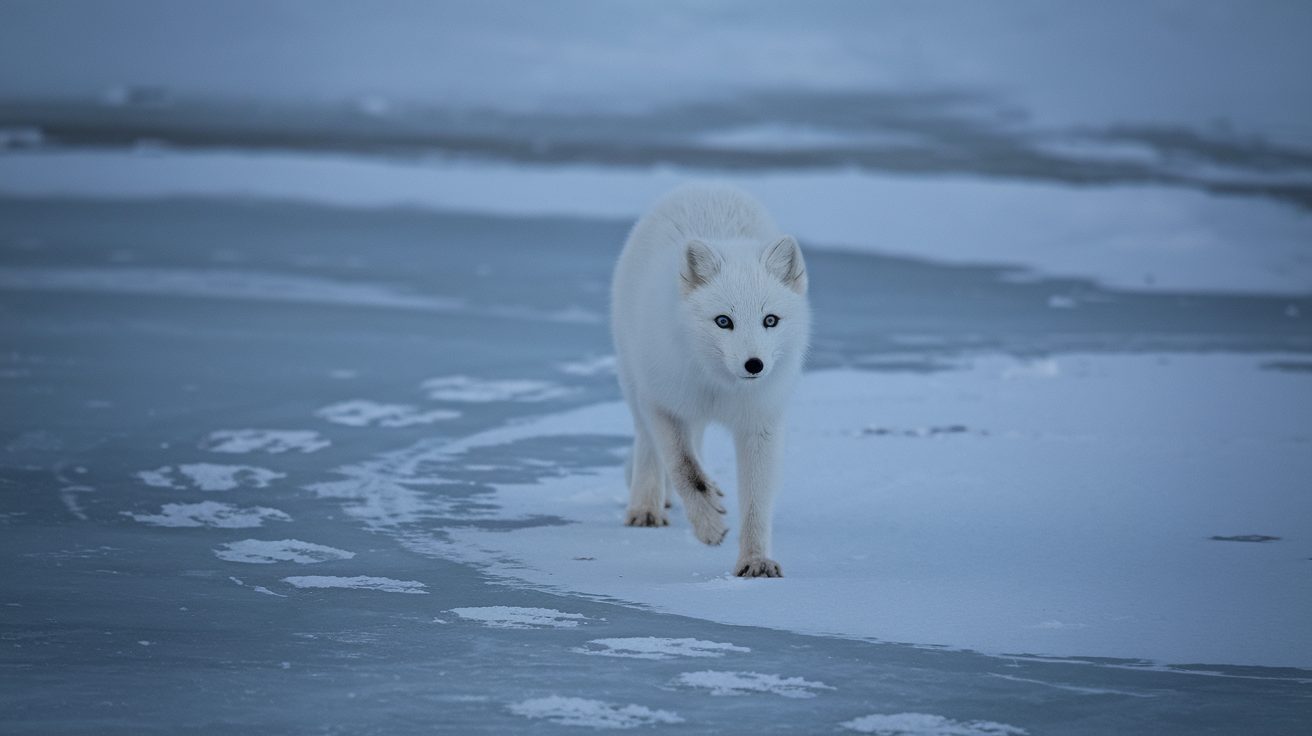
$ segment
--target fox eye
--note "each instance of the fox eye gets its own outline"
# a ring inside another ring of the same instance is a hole
[[[723,329],[733,329],[733,322],[727,315],[718,315],[713,319],[716,325]]]
[[[771,328],[776,326],[779,322],[779,317],[773,314],[769,314],[764,317],[763,324],[765,328]]]

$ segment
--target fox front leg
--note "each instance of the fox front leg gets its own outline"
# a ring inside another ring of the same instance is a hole
[[[695,535],[703,543],[714,546],[722,543],[728,531],[723,518],[726,512],[722,502],[723,493],[708,477],[697,458],[694,446],[694,432],[687,422],[661,410],[652,411],[650,423],[651,433],[667,478],[681,498]]]
[[[782,577],[781,567],[771,557],[772,510],[777,478],[777,465],[780,452],[782,427],[777,423],[767,423],[734,432],[737,457],[739,487],[738,492],[742,527],[739,556],[734,568],[735,575],[742,577]]]

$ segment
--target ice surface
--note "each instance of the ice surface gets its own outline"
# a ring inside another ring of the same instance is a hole
[[[287,430],[242,429],[238,430],[220,430],[212,432],[201,445],[202,449],[220,453],[241,454],[260,452],[271,454],[278,454],[294,451],[304,453],[311,453],[327,447],[332,443],[317,432],[310,430]]]
[[[486,607],[467,607],[451,609],[451,612],[464,619],[479,622],[494,628],[524,629],[529,628],[573,628],[588,620],[586,616],[546,608],[502,606],[490,606]]]
[[[137,473],[137,477],[149,486],[162,488],[183,489],[190,486],[203,491],[226,491],[241,487],[265,488],[278,479],[285,478],[286,474],[259,467],[246,465],[229,465],[206,463],[191,463],[175,466],[166,466]]]
[[[959,721],[936,715],[920,713],[898,713],[894,714],[877,714],[860,717],[841,724],[844,728],[861,733],[875,734],[879,736],[1022,736],[1026,730],[1005,724],[988,721]]]
[[[354,558],[356,553],[327,546],[293,539],[273,540],[246,539],[227,543],[214,550],[215,556],[225,561],[255,564],[268,564],[285,561],[303,564],[309,564]]]
[[[141,523],[165,527],[195,527],[244,528],[261,527],[265,521],[291,521],[291,517],[279,510],[265,507],[239,507],[229,504],[210,501],[195,503],[165,503],[158,514],[148,514],[129,512],[121,513]]]
[[[583,647],[573,650],[583,654],[658,660],[679,657],[721,657],[728,653],[750,653],[750,648],[727,643],[708,641],[690,638],[632,637],[595,639],[590,641]]]
[[[596,700],[573,697],[552,696],[525,700],[510,705],[508,710],[517,715],[537,719],[546,719],[563,725],[591,727],[601,729],[625,729],[648,725],[682,723],[683,719],[669,711],[651,709],[644,706],[631,704],[621,706]]]
[[[835,689],[823,683],[810,681],[797,677],[782,677],[778,675],[761,673],[705,670],[680,674],[675,680],[676,684],[689,687],[709,690],[711,694],[719,696],[758,693],[766,693],[791,698],[811,698],[816,696],[816,691]]]
[[[902,255],[961,264],[994,263],[1035,270],[1046,275],[1090,277],[1108,285],[1150,289],[1293,293],[1312,292],[1312,266],[1302,256],[1312,237],[1312,223],[1300,210],[1270,199],[1226,197],[1186,189],[1140,184],[1094,188],[958,176],[901,176],[840,170],[836,171],[715,173],[713,177],[737,183],[760,197],[783,228],[801,237],[805,246]],[[12,153],[0,158],[0,194],[89,196],[120,200],[184,195],[249,197],[367,208],[414,206],[509,215],[558,215],[632,220],[673,186],[709,172],[672,168],[637,170],[574,165],[533,167],[455,160],[404,162],[322,155],[183,152],[147,159],[122,152],[77,152]],[[115,269],[47,273],[40,269],[0,270],[0,280],[14,288],[86,284],[85,288],[179,289],[192,291],[231,281],[221,273],[123,277]],[[418,305],[426,299],[379,291],[377,286],[315,283],[290,289],[289,294],[338,299],[342,291],[363,302]],[[601,322],[594,313],[539,314],[510,308],[506,317]],[[453,309],[457,306],[443,301],[433,308]],[[277,291],[259,286],[260,295]]]
[[[373,590],[384,592],[415,594],[427,594],[426,585],[422,582],[371,576],[291,576],[283,578],[283,581],[297,588],[317,588]]]
[[[374,426],[387,427],[405,427],[458,418],[461,414],[456,411],[443,409],[424,411],[411,405],[397,404],[384,404],[368,400],[351,400],[324,407],[316,412],[316,415],[333,423],[356,427]]]

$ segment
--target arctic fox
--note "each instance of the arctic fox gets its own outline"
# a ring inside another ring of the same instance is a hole
[[[808,276],[797,240],[780,232],[762,205],[745,193],[727,185],[686,185],[667,195],[636,223],[618,260],[612,286],[612,323],[620,385],[634,417],[635,439],[627,475],[631,493],[625,521],[629,526],[666,526],[671,488],[680,495],[697,539],[716,546],[727,536],[721,490],[708,478],[699,460],[703,432],[709,421],[723,424],[732,432],[736,448],[742,529],[735,575],[779,577],[782,569],[771,557],[771,515],[785,403],[799,377],[809,339]]]

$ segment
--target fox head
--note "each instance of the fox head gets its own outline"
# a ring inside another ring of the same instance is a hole
[[[711,244],[697,239],[687,243],[681,273],[683,318],[696,349],[693,354],[711,376],[744,385],[768,379],[778,369],[799,370],[809,341],[810,313],[807,297],[808,279],[801,250],[795,238],[786,236],[768,243],[738,242]]]

